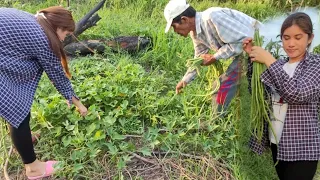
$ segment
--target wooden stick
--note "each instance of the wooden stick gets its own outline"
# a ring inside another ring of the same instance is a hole
[[[99,15],[95,14],[99,9],[101,9],[106,1],[107,0],[103,0],[99,3],[90,11],[78,22],[76,23],[76,27],[74,33],[73,33],[76,37],[78,36],[87,29],[91,27],[96,25],[96,24],[101,18],[100,19]],[[69,44],[75,40],[72,36],[67,36],[63,42],[63,43],[65,47],[68,43]]]
[[[166,154],[166,155],[171,154],[176,154],[181,156],[188,157],[194,159],[201,160],[202,158],[201,156],[188,154],[177,152],[173,151],[169,152],[165,152],[153,151],[152,153],[161,155]]]
[[[141,155],[135,154],[137,153],[130,152],[130,154],[134,156],[136,158],[150,164],[157,165],[157,163],[156,163],[153,161],[152,161],[140,156]]]
[[[9,159],[13,151],[13,145],[11,145],[8,155],[8,156],[5,162],[4,167],[4,175],[6,180],[10,180],[10,179],[9,175],[7,171],[8,167]]]
[[[144,136],[138,135],[125,135],[123,136],[127,139],[128,138],[142,138]]]

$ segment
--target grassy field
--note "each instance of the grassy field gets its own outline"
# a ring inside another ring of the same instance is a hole
[[[209,68],[202,68],[199,77],[178,96],[174,92],[175,86],[186,71],[185,60],[193,57],[193,46],[190,38],[182,38],[172,32],[164,35],[165,21],[162,13],[167,0],[114,0],[109,2],[98,13],[102,18],[96,27],[90,28],[81,35],[79,39],[105,39],[125,35],[129,35],[151,37],[153,47],[133,55],[123,52],[115,52],[108,50],[103,54],[73,59],[70,63],[73,76],[72,82],[76,93],[89,108],[89,115],[82,119],[74,109],[68,110],[64,100],[56,91],[45,75],[41,80],[32,109],[32,119],[31,128],[42,135],[35,147],[38,157],[43,160],[54,159],[61,161],[59,177],[63,179],[211,179],[267,180],[277,179],[273,166],[270,151],[260,157],[249,150],[247,145],[250,134],[249,118],[250,106],[250,97],[247,91],[246,78],[242,80],[239,97],[233,102],[228,116],[224,118],[217,118],[212,108],[209,83],[214,79],[208,74]],[[230,7],[244,12],[262,21],[273,17],[291,9],[292,5],[286,1],[258,0],[225,1],[193,0],[191,4],[200,11],[212,6]],[[39,0],[3,1],[0,5],[22,9],[32,13],[39,9],[61,3],[66,6],[66,1],[51,0],[44,2]],[[95,0],[71,0],[71,8],[77,21],[99,1]],[[13,179],[24,179],[23,166],[18,156],[15,152],[10,159],[8,171]],[[6,151],[10,145],[10,140],[5,131],[5,124],[1,121],[0,179],[3,179],[2,169]],[[315,5],[316,1],[305,1],[306,5]],[[223,64],[226,68],[231,60],[225,60]]]
[[[245,77],[241,81],[240,91],[241,113],[241,119],[239,123],[239,154],[238,158],[241,175],[241,179],[246,180],[244,179],[257,180],[276,180],[277,178],[275,170],[273,166],[271,151],[267,151],[264,155],[260,156],[254,153],[248,148],[248,144],[251,133],[250,130],[250,122],[249,124],[250,116],[250,104],[249,104],[251,97],[247,89],[247,81]]]

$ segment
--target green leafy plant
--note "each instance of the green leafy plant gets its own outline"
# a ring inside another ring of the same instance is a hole
[[[313,53],[318,54],[320,54],[320,45],[319,45],[315,47],[314,46]]]

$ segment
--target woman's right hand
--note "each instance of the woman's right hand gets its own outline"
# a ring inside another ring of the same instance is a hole
[[[78,112],[79,112],[81,116],[86,116],[88,112],[87,108],[86,108],[80,101],[81,105],[77,106]]]
[[[246,53],[250,54],[252,50],[253,44],[252,40],[254,40],[250,37],[246,38],[243,40],[243,49]]]
[[[88,112],[87,108],[81,103],[81,101],[74,97],[72,97],[72,103],[77,107],[77,111],[79,112],[81,116],[86,116]]]

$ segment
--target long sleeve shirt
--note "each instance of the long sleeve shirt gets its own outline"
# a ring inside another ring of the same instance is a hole
[[[280,141],[278,145],[278,160],[289,161],[313,161],[320,160],[320,141],[319,120],[318,113],[320,101],[320,56],[307,53],[303,60],[298,65],[295,70],[293,77],[290,77],[285,71],[283,67],[288,62],[288,58],[278,60],[269,67],[260,77],[261,81],[265,84],[267,93],[271,93],[270,89],[274,89],[288,104],[286,115]],[[259,143],[256,139],[252,138],[250,142],[250,147],[256,152],[260,154],[266,149],[268,136],[267,130],[268,132],[267,124],[265,124],[265,131],[263,139],[263,142]]]
[[[196,30],[195,32],[191,31],[190,35],[193,41],[194,47],[194,56],[197,57],[208,52],[211,49],[215,51],[214,58],[217,60],[223,59],[227,59],[238,55],[242,53],[242,41],[247,37],[253,37],[255,28],[259,27],[261,23],[249,16],[241,12],[227,8],[212,7],[202,12],[197,12],[195,18]],[[188,83],[193,80],[196,76],[196,71],[192,70],[188,70],[182,80]]]
[[[71,104],[73,95],[74,97],[75,95],[70,82],[68,78],[66,77],[59,58],[53,53],[49,45],[48,39],[43,30],[33,15],[16,9],[8,8],[0,8],[0,116],[10,123],[12,126],[17,128],[25,118],[30,111],[36,89],[43,72],[44,70],[56,88],[69,102]]]

